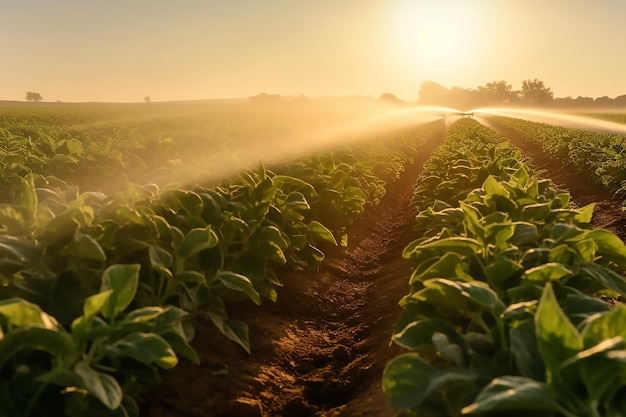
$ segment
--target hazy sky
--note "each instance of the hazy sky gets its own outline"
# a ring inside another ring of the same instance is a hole
[[[571,96],[614,97],[626,93],[626,0],[62,0],[0,0],[0,99],[23,100],[26,91],[39,92],[46,101],[142,101],[147,94],[155,101],[182,99],[245,97],[260,93],[315,96],[342,95],[378,96],[387,92],[409,101],[417,101],[420,83],[431,79],[447,87],[473,88],[495,80],[506,80],[517,90],[525,78],[540,78],[559,97]]]

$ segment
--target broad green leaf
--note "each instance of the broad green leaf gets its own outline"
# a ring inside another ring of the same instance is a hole
[[[246,350],[247,353],[250,353],[250,348],[248,328],[247,324],[245,322],[238,320],[229,320],[226,312],[224,304],[222,299],[218,297],[211,297],[209,304],[209,316],[214,325],[228,338],[234,341]]]
[[[547,215],[550,211],[550,203],[538,203],[524,206],[521,213],[520,220],[526,221],[539,220],[543,221]]]
[[[188,259],[203,250],[214,247],[218,242],[218,238],[210,225],[202,229],[198,228],[190,230],[184,237],[177,251],[179,256],[184,259]]]
[[[69,252],[77,257],[96,260],[104,262],[106,259],[106,254],[98,242],[91,236],[77,232],[74,242],[70,245]]]
[[[287,188],[291,190],[300,192],[309,197],[313,197],[317,196],[317,193],[312,185],[301,179],[294,177],[283,175],[276,175],[273,179],[274,183],[278,185],[279,188],[283,189]]]
[[[458,345],[463,345],[463,339],[448,321],[440,319],[425,319],[412,322],[408,324],[399,332],[392,336],[393,342],[406,349],[415,350],[421,346],[427,344],[432,344],[433,340],[433,335],[436,333],[444,334],[455,343]]]
[[[120,406],[123,395],[122,389],[113,377],[104,373],[95,371],[90,365],[87,360],[82,360],[76,364],[74,370],[81,379],[81,388],[86,389],[89,393],[95,397],[111,410],[115,410]]]
[[[457,366],[461,366],[464,361],[464,353],[462,349],[459,345],[455,343],[451,343],[446,334],[439,332],[434,332],[432,336],[432,342],[435,347],[441,356],[443,358],[451,362]]]
[[[535,325],[538,349],[546,366],[547,382],[551,386],[561,365],[564,361],[578,353],[583,348],[582,338],[576,329],[568,319],[560,307],[553,292],[551,283],[547,283],[544,288],[537,310],[535,317]]]
[[[288,247],[289,243],[284,235],[278,227],[274,226],[263,226],[258,232],[257,238],[259,239],[260,244],[261,244],[267,241],[273,242],[278,247],[283,250]]]
[[[587,262],[580,265],[580,271],[583,272],[598,283],[603,288],[612,290],[623,295],[626,295],[626,278],[623,276],[608,268],[593,262]]]
[[[587,238],[576,242],[574,246],[583,262],[594,262],[596,253],[598,248],[594,240],[589,238]]]
[[[505,283],[508,279],[517,275],[524,268],[519,263],[507,258],[499,260],[490,263],[484,268],[484,272],[486,280],[490,285],[493,288],[497,291],[502,290]]]
[[[114,291],[113,289],[109,289],[91,296],[86,299],[84,303],[83,309],[83,313],[85,317],[89,318],[101,312],[105,307],[110,298]]]
[[[509,193],[497,180],[497,179],[490,175],[483,183],[482,188],[490,195],[498,195],[508,197]]]
[[[622,337],[618,336],[605,340],[579,353],[566,361],[563,365],[563,369],[562,373],[568,373],[578,376],[580,375],[589,394],[589,402],[601,403],[610,401],[614,395],[623,387],[626,382],[626,345]]]
[[[37,305],[24,300],[20,298],[15,297],[0,301],[0,315],[4,316],[6,321],[10,327],[35,326],[50,329],[56,329],[58,324],[55,318],[47,314]]]
[[[32,176],[26,177],[21,177],[22,189],[20,205],[26,212],[31,220],[34,218],[35,212],[38,204],[38,200]]]
[[[310,210],[310,206],[306,198],[302,193],[293,191],[289,194],[286,199],[285,204],[293,209],[298,210]]]
[[[450,368],[440,370],[427,363],[415,353],[406,353],[391,360],[387,365],[383,373],[382,388],[387,402],[392,408],[397,410],[415,407],[419,405],[430,395],[441,390],[446,384],[460,382],[471,382],[478,376],[470,371],[464,369]]]
[[[261,251],[264,257],[271,261],[275,262],[281,265],[285,265],[287,261],[284,253],[280,246],[273,241],[266,241],[261,244]]]
[[[418,281],[424,281],[433,278],[463,278],[471,282],[472,278],[464,269],[464,263],[462,257],[456,253],[447,253],[435,261],[432,265],[427,265],[422,271],[422,268],[416,268],[410,279],[409,283],[413,284]]]
[[[525,245],[533,244],[538,241],[539,237],[537,226],[531,223],[523,222],[514,222],[514,231],[513,235],[509,240],[510,243],[519,247]]]
[[[410,245],[405,248],[404,256],[408,258],[415,256],[419,256],[422,252],[429,250],[440,252],[442,255],[449,252],[454,252],[463,255],[475,255],[482,250],[482,245],[477,240],[463,237],[449,237],[447,238],[437,239],[424,244],[419,244],[413,247]]]
[[[606,258],[622,267],[626,267],[626,246],[622,240],[614,234],[606,230],[600,229],[595,229],[588,232],[586,236],[588,238],[593,239],[598,247],[597,254]]]
[[[150,364],[154,363],[164,369],[169,369],[175,366],[179,362],[170,345],[159,335],[152,333],[132,333],[112,344],[107,347],[107,353],[114,357],[120,357],[127,356],[146,364]]]
[[[80,355],[82,351],[78,351],[73,337],[63,331],[50,328],[30,327],[20,327],[4,334],[0,339],[0,370],[4,367],[5,363],[21,351],[37,350],[47,352],[57,359],[65,357],[71,357]],[[0,332],[1,337],[3,332]]]
[[[622,305],[618,305],[608,311],[603,312],[592,316],[585,322],[581,332],[585,347],[590,348],[606,340],[619,336],[626,340],[626,306]]]
[[[575,221],[579,223],[590,223],[592,218],[593,212],[595,207],[595,203],[591,203],[577,210],[580,212],[574,218]]]
[[[526,321],[510,329],[509,334],[511,342],[511,350],[514,357],[516,366],[522,375],[529,378],[540,381],[545,377],[545,369],[537,348],[537,342],[533,320],[526,320]]]
[[[151,321],[163,314],[167,311],[165,308],[157,306],[149,306],[134,310],[127,314],[124,318],[122,322],[127,323],[142,323]]]
[[[545,283],[551,281],[558,280],[573,273],[570,269],[559,263],[551,262],[526,270],[522,276],[522,279],[536,282]]]
[[[217,279],[227,288],[232,290],[239,291],[243,293],[249,297],[255,304],[260,305],[261,301],[259,293],[255,290],[253,285],[251,281],[246,276],[236,273],[229,271],[220,271],[217,275]]]
[[[167,268],[171,266],[173,261],[173,257],[171,253],[163,248],[155,245],[149,245],[149,257],[151,265],[154,266],[161,265]]]
[[[469,303],[479,305],[487,310],[493,312],[497,317],[504,309],[504,305],[495,292],[486,284],[480,281],[466,282],[455,281],[447,279],[433,279],[424,282],[425,288],[440,289],[445,298],[450,297],[448,302],[454,305],[455,301],[459,301],[463,300]]]
[[[309,236],[332,243],[335,245],[338,245],[335,238],[331,231],[319,222],[315,221],[311,221],[308,226],[308,232]]]
[[[138,286],[140,264],[134,264],[130,265],[112,265],[104,271],[102,278],[102,283],[100,289],[100,293],[110,289],[114,291],[106,301],[104,306],[101,311],[103,316],[107,318],[114,318],[131,304],[134,299]]]
[[[480,219],[480,212],[474,207],[464,202],[460,202],[460,206],[464,214],[464,218],[463,223],[468,233],[467,234],[468,237],[474,237],[481,241],[484,240],[485,234],[485,227],[481,224]]]
[[[513,376],[504,376],[492,380],[481,392],[476,399],[474,403],[460,410],[462,414],[482,413],[486,412],[495,411],[534,410],[544,410],[557,411],[560,407],[550,388],[544,383],[533,380],[525,377]]]

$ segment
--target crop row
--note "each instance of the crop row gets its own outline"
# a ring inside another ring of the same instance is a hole
[[[626,113],[584,113],[583,115],[587,117],[591,117],[598,118],[598,119],[610,121],[618,123],[626,124]]]
[[[434,152],[416,186],[414,202],[418,210],[416,230],[420,237],[404,248],[403,256],[415,267],[410,280],[410,293],[399,302],[405,308],[393,333],[392,342],[409,351],[389,361],[383,376],[383,388],[389,404],[404,416],[514,415],[563,416],[626,416],[626,332],[626,308],[615,300],[626,292],[626,279],[618,272],[626,269],[626,246],[613,233],[590,226],[593,204],[577,209],[569,205],[569,194],[558,190],[549,180],[540,178],[519,151],[473,120],[465,119],[455,123],[439,148]]]
[[[198,314],[208,317],[224,335],[250,351],[247,324],[228,317],[227,306],[232,302],[275,300],[280,282],[274,271],[285,263],[293,268],[315,267],[325,257],[319,247],[322,242],[347,244],[344,228],[384,194],[386,182],[395,180],[423,142],[441,130],[440,123],[394,133],[385,143],[362,144],[357,151],[341,148],[270,167],[259,166],[214,186],[197,185],[186,188],[178,186],[132,185],[127,190],[109,195],[92,191],[83,192],[45,171],[45,166],[36,165],[39,173],[24,163],[22,172],[12,172],[4,186],[12,199],[0,203],[0,405],[0,416],[132,416],[138,413],[134,398],[143,387],[158,382],[159,369],[174,367],[181,356],[197,362],[198,356],[189,343],[194,335],[194,319]]]
[[[623,135],[619,135],[568,128],[559,127],[543,123],[538,123],[517,119],[497,116],[489,119],[494,126],[500,126],[514,130],[522,139],[538,146],[554,161],[564,162],[564,166],[569,166],[590,174],[593,179],[618,197],[624,198],[626,194],[626,139]]]

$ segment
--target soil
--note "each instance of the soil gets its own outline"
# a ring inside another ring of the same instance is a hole
[[[436,141],[427,145],[415,162],[389,189],[379,205],[368,211],[349,228],[349,247],[325,247],[326,258],[317,271],[284,271],[279,275],[283,284],[276,303],[266,302],[261,307],[242,305],[229,307],[230,317],[243,320],[250,326],[251,355],[219,333],[210,322],[202,323],[192,344],[202,358],[200,366],[184,361],[163,377],[163,382],[144,397],[141,404],[143,417],[226,417],[237,416],[248,417],[299,416],[348,417],[357,416],[390,417],[395,414],[386,404],[381,387],[381,377],[385,364],[401,350],[389,343],[393,328],[401,310],[397,303],[408,291],[409,266],[401,257],[402,249],[415,238],[412,229],[415,214],[407,208],[415,182],[423,163],[440,142]],[[508,139],[534,161],[535,167],[546,170],[545,176],[570,191],[574,202],[579,205],[596,202],[593,225],[611,230],[626,241],[626,217],[621,209],[621,200],[615,200],[599,186],[591,182],[588,175],[563,168],[512,133],[499,130],[500,134]]]

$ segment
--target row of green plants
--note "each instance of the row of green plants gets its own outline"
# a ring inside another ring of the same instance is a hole
[[[44,175],[54,175],[67,182],[91,189],[97,188],[108,193],[123,189],[126,181],[140,183],[157,182],[161,185],[170,182],[186,182],[187,178],[233,176],[260,160],[268,161],[287,157],[286,150],[294,144],[309,141],[314,149],[325,148],[330,145],[323,135],[324,130],[334,127],[344,128],[369,119],[391,110],[375,100],[349,101],[315,100],[285,100],[274,103],[258,103],[251,101],[130,104],[74,104],[3,106],[0,113],[0,170],[21,171],[24,176],[29,170]]]
[[[275,271],[286,265],[291,268],[314,268],[324,259],[321,244],[348,244],[344,228],[384,194],[386,183],[398,177],[422,143],[442,131],[441,122],[396,132],[386,143],[361,143],[358,151],[341,148],[270,167],[259,166],[216,184],[184,186],[130,185],[127,190],[107,195],[98,191],[82,191],[55,176],[29,170],[28,164],[7,176],[7,187],[13,199],[0,203],[0,416],[138,416],[136,398],[145,387],[158,382],[160,370],[174,367],[181,357],[196,363],[199,357],[191,345],[197,316],[207,317],[225,336],[250,352],[247,324],[229,317],[227,305],[276,300],[280,280]],[[58,152],[68,145],[63,139],[55,144]]]
[[[512,118],[497,116],[489,119],[494,126],[498,126],[514,130],[523,139],[538,146],[554,161],[561,163],[566,167],[572,167],[578,170],[589,174],[596,182],[604,187],[618,198],[626,198],[626,137],[620,135],[562,127]],[[623,205],[626,205],[625,199]]]
[[[403,255],[413,266],[409,293],[399,302],[404,309],[394,331],[392,342],[409,351],[388,362],[383,377],[383,387],[388,403],[403,416],[446,416],[477,415],[599,417],[626,415],[626,307],[615,300],[626,292],[626,280],[620,271],[626,270],[626,245],[613,233],[590,226],[593,204],[578,209],[569,204],[569,193],[560,190],[534,170],[519,150],[502,141],[494,132],[470,119],[462,119],[454,124],[426,166],[416,185],[414,203],[417,209],[416,230],[419,237],[404,249]]]
[[[626,124],[626,113],[584,113],[581,115],[588,117],[592,117],[613,122],[619,123]]]

